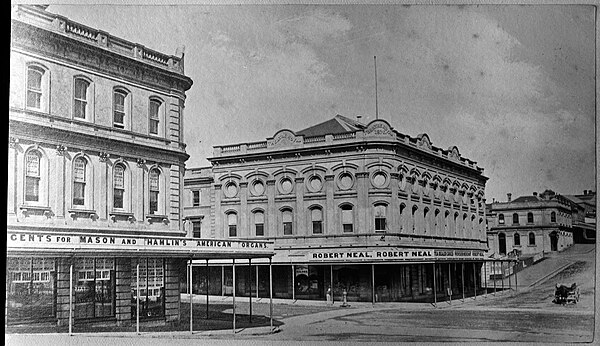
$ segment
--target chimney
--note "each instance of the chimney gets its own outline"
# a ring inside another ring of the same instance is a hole
[[[538,193],[537,192],[533,192],[533,196],[536,196],[537,198]]]
[[[356,118],[357,118],[357,122],[361,122],[362,116],[363,115],[357,115]]]
[[[511,202],[511,199],[512,193],[507,193],[507,201],[510,202]]]
[[[583,192],[584,195],[587,195],[588,193],[587,189],[586,191],[585,189]]]

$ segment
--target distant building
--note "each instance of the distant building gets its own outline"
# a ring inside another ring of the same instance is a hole
[[[571,200],[556,194],[549,189],[540,194],[534,193],[530,196],[521,196],[512,201],[510,193],[506,202],[495,202],[487,205],[488,212],[487,214],[489,251],[491,255],[500,256],[505,256],[510,253],[516,253],[521,257],[531,257],[535,255],[557,251],[562,251],[574,244],[573,233],[573,206]]]
[[[596,192],[591,190],[584,190],[583,194],[571,195],[565,195],[563,196],[573,202],[573,230],[575,242],[590,243],[595,243],[596,239]]]
[[[180,277],[185,277],[186,262],[195,254],[232,258],[237,253],[245,253],[245,259],[263,250],[248,251],[241,242],[227,241],[228,249],[198,244],[186,237],[181,216],[184,164],[188,158],[183,138],[183,116],[186,93],[193,81],[184,74],[184,56],[169,56],[45,11],[45,7],[19,5],[13,7],[11,26],[7,204],[6,325],[47,321],[65,325],[71,322],[113,322],[118,325],[126,325],[136,320],[137,300],[141,301],[140,318],[173,321],[180,318]]]
[[[215,146],[210,167],[186,169],[184,211],[187,233],[195,236],[237,239],[267,239],[275,242],[274,269],[274,297],[293,299],[326,299],[329,287],[337,301],[346,290],[348,301],[433,301],[435,292],[437,299],[446,299],[451,288],[456,296],[464,290],[473,296],[475,286],[481,287],[480,277],[486,244],[484,194],[487,178],[475,162],[461,156],[456,146],[444,149],[433,146],[426,133],[412,138],[395,130],[384,120],[374,120],[367,125],[339,115],[327,121],[297,132],[283,129],[264,141]],[[236,294],[265,296],[265,262],[252,261],[253,266],[240,267]],[[230,260],[209,266],[209,290],[211,294],[231,294],[232,285]],[[199,262],[198,293],[203,293],[205,269]]]

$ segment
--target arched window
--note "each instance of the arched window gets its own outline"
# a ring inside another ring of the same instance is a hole
[[[228,229],[229,237],[237,237],[237,215],[235,212],[231,212],[227,214]]]
[[[353,213],[353,209],[352,205],[346,204],[341,207],[342,215],[342,224],[343,232],[345,233],[349,233],[353,232],[353,218],[354,220]]]
[[[282,218],[283,234],[286,235],[292,235],[293,233],[293,213],[291,209],[287,208],[286,208],[282,210]]]
[[[458,220],[459,214],[460,213],[456,212],[454,214],[454,230],[455,234],[457,233],[458,229]]]
[[[73,117],[79,119],[86,119],[89,113],[88,106],[89,102],[88,97],[88,92],[90,85],[88,81],[82,78],[75,78],[74,83],[74,90]]]
[[[518,224],[519,222],[519,215],[516,213],[514,213],[513,216],[513,224]]]
[[[40,186],[41,158],[41,154],[35,150],[30,150],[26,155],[26,167],[25,190],[25,202],[40,202]]]
[[[551,214],[551,222],[555,223],[557,222],[556,219],[556,212],[552,211]]]
[[[258,236],[264,236],[264,213],[261,211],[257,211],[253,213],[254,217],[254,221],[255,235]]]
[[[434,227],[437,233],[437,231],[438,224],[440,211],[439,209],[435,209],[434,214]]]
[[[125,182],[125,166],[122,164],[117,164],[114,166],[113,177],[113,208],[118,209],[123,209],[125,204],[124,202],[125,198],[126,185]]]
[[[513,237],[514,239],[514,246],[518,246],[522,245],[520,243],[520,235],[517,233],[515,233]]]
[[[151,98],[149,105],[149,134],[158,135],[160,134],[160,126],[159,128],[160,123],[161,115],[160,117],[162,107],[162,103],[159,99]]]
[[[322,209],[318,207],[315,207],[310,210],[311,211],[311,215],[312,229],[313,234],[321,234],[323,233],[322,226],[322,222],[323,218],[322,213]]]
[[[113,126],[117,128],[124,129],[126,125],[127,118],[128,104],[128,93],[121,89],[115,89],[113,92]]]
[[[527,215],[527,223],[534,223],[534,218],[533,213],[529,212]]]
[[[82,206],[86,205],[86,201],[87,167],[87,162],[85,158],[79,157],[75,159],[73,166],[73,206]]]
[[[34,108],[32,109],[42,110],[43,106],[44,88],[43,79],[45,72],[42,68],[35,66],[29,66],[27,72],[27,99],[26,104],[28,108]]]
[[[377,204],[374,206],[375,224],[375,231],[385,231],[387,227],[386,222],[386,210],[387,206],[384,204]]]
[[[149,173],[149,214],[158,214],[160,206],[160,171],[156,168],[152,168]]]
[[[530,232],[529,235],[529,245],[535,245],[536,241],[535,243],[535,234],[532,232]]]
[[[498,217],[498,223],[502,225],[503,224],[505,224],[505,221],[504,214],[499,214]]]

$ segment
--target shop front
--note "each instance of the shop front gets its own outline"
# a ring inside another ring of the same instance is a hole
[[[126,325],[149,319],[169,322],[180,319],[180,282],[187,277],[186,267],[192,259],[269,258],[272,254],[272,243],[264,241],[207,240],[203,239],[139,236],[119,236],[98,234],[15,231],[9,230],[7,236],[6,289],[5,324],[10,325],[49,322],[64,325],[101,321],[108,322],[112,321],[117,325]]]
[[[390,247],[364,248],[353,247],[342,249],[311,249],[277,250],[273,260],[273,297],[277,298],[297,300],[331,300],[335,302],[342,301],[345,295],[347,301],[374,302],[434,302],[472,296],[483,293],[485,289],[481,282],[485,252],[478,250],[443,249],[411,249]],[[198,281],[193,287],[193,293],[206,294],[205,285],[209,285],[209,294],[224,295],[232,295],[233,286],[231,261],[212,261],[208,266],[195,262],[194,267],[194,275]],[[268,269],[264,260],[257,259],[249,263],[236,265],[236,296],[267,297],[270,293],[263,283]],[[210,273],[207,279],[206,272]]]

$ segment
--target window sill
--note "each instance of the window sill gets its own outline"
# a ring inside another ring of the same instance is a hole
[[[84,209],[70,208],[72,209],[68,209],[69,214],[71,218],[75,219],[81,216],[85,216],[91,218],[89,219],[95,220],[98,218],[97,214],[95,210],[88,209]]]
[[[147,222],[151,224],[157,222],[161,222],[165,224],[169,224],[169,220],[167,215],[153,214],[147,214],[145,217]]]
[[[119,220],[126,220],[132,223],[136,220],[135,219],[134,214],[129,212],[116,210],[111,211],[113,212],[109,212],[110,219],[114,222],[116,222]]]
[[[21,211],[25,217],[29,217],[31,215],[43,215],[49,218],[55,214],[51,211],[51,207],[47,206],[37,205],[30,205],[26,204],[19,207]]]

